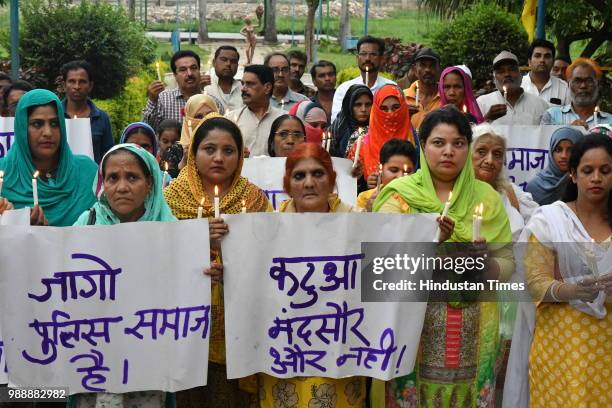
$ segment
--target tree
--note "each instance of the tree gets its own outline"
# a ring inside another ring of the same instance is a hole
[[[612,8],[607,0],[574,0],[570,3],[563,1],[546,1],[546,30],[557,40],[557,53],[568,55],[572,43],[583,40],[588,42],[580,54],[584,57],[593,57],[597,49],[612,37]],[[481,2],[496,4],[518,16],[522,13],[523,2],[514,0],[418,0],[419,6],[423,6],[444,18],[450,18],[463,12]]]
[[[351,35],[348,0],[342,0],[341,5],[340,19],[339,26],[339,38],[338,38],[344,50],[344,40]]]
[[[313,50],[314,48],[314,23],[316,12],[320,2],[320,0],[306,0],[307,8],[307,15],[305,23],[304,35],[305,49],[307,57],[309,62],[313,60],[314,56]]]
[[[203,43],[209,39],[208,32],[206,16],[207,14],[207,0],[198,0],[199,9],[198,12],[199,21],[198,38],[198,43]]]
[[[137,0],[127,0],[128,2],[128,14],[129,18],[131,21],[135,21],[136,1]]]
[[[264,40],[269,43],[278,43],[276,25],[276,0],[267,0],[265,8],[265,22],[266,20]]]

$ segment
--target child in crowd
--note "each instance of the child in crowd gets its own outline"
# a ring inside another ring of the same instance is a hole
[[[395,139],[391,139],[384,144],[380,151],[380,161],[382,168],[382,174],[379,175],[380,182],[380,186],[360,193],[357,198],[357,207],[366,211],[370,212],[374,201],[377,196],[379,191],[387,184],[393,180],[402,176],[411,174],[416,170],[417,156],[415,147],[408,140]]]
[[[159,143],[159,155],[158,159],[160,159],[163,155],[167,149],[169,149],[174,143],[178,142],[180,138],[180,134],[181,126],[179,122],[175,120],[170,119],[166,119],[161,122],[157,130],[158,139]]]

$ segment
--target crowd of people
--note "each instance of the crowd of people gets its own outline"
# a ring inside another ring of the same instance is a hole
[[[501,398],[495,389],[503,389],[504,407],[611,407],[609,334],[610,330],[609,298],[612,287],[612,275],[585,276],[580,257],[559,242],[612,242],[612,115],[598,108],[602,70],[595,61],[581,57],[573,61],[555,54],[555,45],[545,40],[534,40],[529,51],[529,73],[521,75],[519,58],[504,49],[490,63],[496,90],[476,98],[469,66],[442,67],[440,56],[431,48],[421,48],[413,57],[415,80],[406,90],[382,76],[384,42],[368,35],[358,41],[356,59],[360,75],[336,87],[336,66],[330,61],[317,61],[310,69],[314,90],[301,81],[308,62],[303,52],[271,53],[262,64],[246,64],[241,80],[235,79],[239,62],[238,49],[224,44],[215,51],[211,75],[202,75],[199,55],[191,51],[177,51],[169,62],[178,87],[168,90],[160,80],[149,84],[141,121],[127,125],[115,146],[108,115],[89,99],[95,81],[86,61],[73,61],[60,68],[66,93],[63,102],[53,93],[0,74],[1,109],[5,116],[14,116],[14,143],[0,164],[3,177],[0,212],[31,206],[31,226],[105,225],[143,221],[172,221],[197,218],[199,208],[209,220],[211,267],[204,272],[212,278],[212,327],[207,386],[169,394],[156,391],[121,394],[82,394],[70,398],[74,407],[161,407],[170,403],[178,407],[496,407]],[[279,206],[279,212],[309,213],[380,212],[409,214],[442,212],[447,200],[451,203],[445,216],[437,217],[441,242],[472,243],[472,212],[477,203],[486,202],[480,238],[473,249],[489,253],[490,271],[497,280],[524,279],[535,302],[521,304],[514,312],[500,303],[468,301],[428,303],[417,362],[412,374],[385,382],[362,377],[343,378],[305,377],[284,380],[263,374],[238,380],[226,379],[222,257],[221,240],[230,233],[223,219],[214,217],[213,186],[218,186],[222,215],[274,211],[264,191],[240,174],[246,157],[286,157],[285,173],[277,175],[290,199]],[[551,134],[548,165],[529,182],[525,191],[510,181],[503,169],[508,140],[495,125],[562,125]],[[90,118],[94,158],[73,154],[68,144],[64,118]],[[332,156],[354,160],[352,174],[359,186],[355,204],[341,201],[335,192],[336,176]],[[507,244],[514,242],[529,243],[522,277]],[[341,391],[325,405],[311,391],[323,383]],[[38,170],[38,204],[33,206],[31,176]],[[446,341],[453,323],[461,331],[456,344]],[[282,387],[292,389],[292,399],[282,398]]]

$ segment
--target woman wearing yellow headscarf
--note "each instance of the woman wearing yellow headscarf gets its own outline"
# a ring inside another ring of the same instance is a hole
[[[484,203],[479,246],[488,246],[487,279],[507,280],[514,271],[512,249],[508,245],[512,240],[508,218],[499,194],[488,184],[475,178],[470,151],[472,132],[466,118],[455,107],[446,107],[429,113],[422,123],[419,134],[421,146],[420,155],[421,168],[414,174],[394,180],[385,187],[375,201],[373,210],[380,212],[411,213],[440,213],[452,190],[448,217],[440,217],[443,240],[459,243],[469,243],[473,241],[472,216],[475,206]],[[494,407],[496,370],[500,354],[499,319],[497,304],[493,302],[477,302],[462,295],[459,301],[429,302],[421,336],[420,352],[413,374],[386,382],[385,402],[381,394],[373,406],[397,407],[401,406],[422,407]],[[452,220],[450,228],[444,223]]]
[[[192,96],[188,99],[184,108],[184,114],[181,133],[180,142],[185,151],[189,147],[192,137],[196,129],[205,118],[212,113],[219,114],[219,110],[213,98],[205,94],[197,94]]]
[[[213,117],[200,123],[193,133],[193,139],[187,151],[187,163],[178,176],[164,191],[164,195],[173,213],[179,220],[197,218],[199,205],[203,207],[203,216],[209,219],[211,246],[211,270],[207,272],[213,277],[212,292],[212,328],[210,342],[208,374],[208,385],[176,393],[178,408],[221,407],[240,407],[247,406],[252,394],[256,392],[256,384],[243,380],[227,380],[225,364],[225,341],[223,295],[223,286],[219,278],[222,272],[220,240],[229,231],[222,218],[214,218],[214,187],[218,186],[221,214],[239,214],[245,205],[247,212],[261,212],[272,211],[272,207],[262,190],[240,175],[244,159],[242,134],[236,124],[222,117]]]

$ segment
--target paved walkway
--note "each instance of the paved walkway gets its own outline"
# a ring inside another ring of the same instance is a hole
[[[244,41],[244,37],[238,33],[227,33],[209,32],[209,37],[211,41]],[[171,32],[163,31],[148,31],[146,35],[160,41],[170,41]],[[278,34],[277,36],[279,43],[291,43],[292,35],[288,34]],[[304,43],[304,34],[296,34],[294,37],[296,42],[300,44]],[[189,36],[189,32],[181,31],[181,39],[188,42]],[[192,38],[197,39],[197,32],[191,32]],[[329,36],[329,41],[336,41],[336,37]],[[263,42],[263,36],[257,36],[258,41]],[[326,37],[324,34],[322,37]]]

